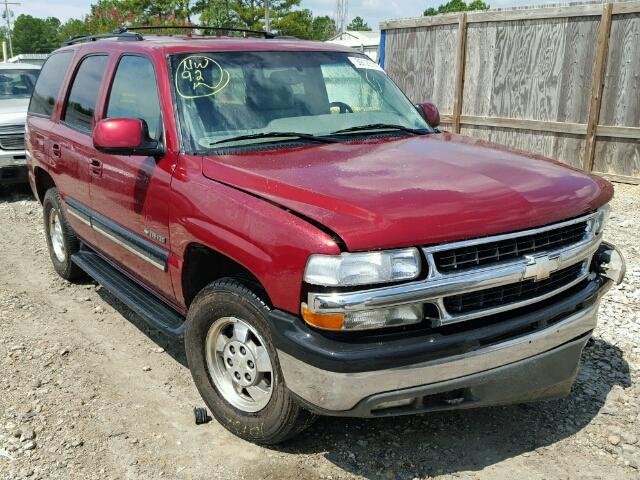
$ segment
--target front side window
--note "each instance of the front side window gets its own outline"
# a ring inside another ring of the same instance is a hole
[[[113,82],[109,99],[106,118],[138,118],[146,121],[151,139],[159,140],[161,133],[161,112],[156,80],[153,67],[149,59],[143,57],[127,55],[123,57],[119,62]]]
[[[37,78],[38,70],[30,70],[2,69],[0,66],[0,100],[5,99],[29,98],[33,91]]]
[[[47,59],[43,66],[37,81],[35,87],[29,106],[29,113],[32,114],[46,116],[51,116],[54,106],[59,94],[65,75],[73,56],[73,52],[68,51],[53,54]]]
[[[366,57],[355,53],[302,51],[304,52],[240,52],[190,53],[171,56],[172,83],[180,115],[184,143],[187,150],[193,151],[274,141],[264,136],[279,132],[295,132],[318,137],[340,136],[342,130],[357,129],[372,125],[392,125],[426,133],[432,131],[408,99],[377,65]],[[263,138],[235,139],[235,137],[263,135]]]
[[[84,58],[81,63],[76,73],[69,95],[63,116],[64,123],[74,128],[87,132],[91,132],[93,128],[93,119],[99,90],[106,66],[108,57],[105,55],[95,55]]]

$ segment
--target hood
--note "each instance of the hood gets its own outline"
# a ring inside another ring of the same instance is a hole
[[[320,145],[280,151],[262,151],[258,153],[214,156],[203,159],[203,175],[268,199],[322,224],[340,236],[350,251],[424,245],[509,232],[540,226],[578,216],[601,206],[613,196],[612,186],[606,181],[553,161],[457,135],[440,134],[372,142],[355,142]]]
[[[5,99],[2,99],[0,96],[0,125],[5,124],[21,124],[25,123],[30,98]]]

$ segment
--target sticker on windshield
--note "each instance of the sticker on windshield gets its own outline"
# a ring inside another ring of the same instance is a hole
[[[180,62],[176,70],[175,77],[175,83],[177,92],[182,98],[191,99],[212,96],[217,94],[226,88],[229,83],[230,79],[229,73],[217,62],[209,57],[198,55],[193,55],[185,58]]]
[[[351,56],[347,57],[354,67],[358,69],[367,69],[372,70],[383,71],[383,69],[377,64],[368,58]]]

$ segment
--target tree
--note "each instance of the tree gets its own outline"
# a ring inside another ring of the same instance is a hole
[[[473,0],[469,5],[463,0],[451,0],[447,3],[441,5],[436,9],[432,7],[428,8],[424,12],[424,16],[431,16],[439,14],[479,10],[487,10],[491,7],[482,0]]]
[[[234,22],[231,7],[232,0],[196,0],[191,12],[199,14],[199,23],[203,25],[217,27],[227,27],[232,28],[236,26]]]
[[[347,27],[347,30],[358,31],[370,31],[372,30],[362,17],[358,16],[356,16]]]
[[[91,5],[90,9],[90,13],[86,18],[85,22],[89,31],[93,34],[107,33],[128,23],[136,23],[141,13],[135,9],[133,2],[120,0],[98,0],[97,3]]]
[[[189,0],[164,0],[160,1],[148,0],[99,0],[91,6],[91,13],[87,16],[86,21],[90,33],[107,33],[126,25],[137,24],[159,26],[186,25],[190,24],[190,17],[192,10]]]
[[[312,26],[312,34],[311,39],[321,41],[325,41],[333,37],[337,34],[337,27],[335,23],[334,19],[328,16],[321,16],[313,18]]]
[[[88,35],[92,33],[89,28],[86,19],[70,19],[62,25],[61,25],[58,31],[58,35],[60,43],[64,42],[73,36]]]
[[[296,10],[288,13],[273,22],[273,27],[282,35],[295,37],[305,39],[309,39],[313,38],[313,16],[311,11],[307,9],[302,10]]]
[[[23,14],[18,16],[14,24],[12,35],[13,50],[15,55],[23,53],[49,53],[59,46],[58,30],[60,26],[60,22],[57,18],[51,17],[44,19],[36,18],[32,16]]]
[[[242,28],[257,30],[264,29],[265,4],[264,0],[232,0],[231,5],[232,15],[235,22]],[[301,0],[271,0],[269,9],[271,21],[274,27],[288,14],[292,12],[293,8],[300,5]],[[290,23],[285,20],[285,24]]]

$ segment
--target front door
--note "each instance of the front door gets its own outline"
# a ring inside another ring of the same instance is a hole
[[[102,252],[146,285],[170,301],[174,299],[173,289],[168,268],[169,247],[168,208],[173,161],[167,156],[161,158],[104,154],[94,150],[92,160],[91,207],[93,211],[92,223]],[[102,114],[102,118],[138,118],[146,121],[151,139],[163,139],[163,125],[156,78],[152,62],[146,56],[134,55],[122,55],[115,68],[110,89]]]

